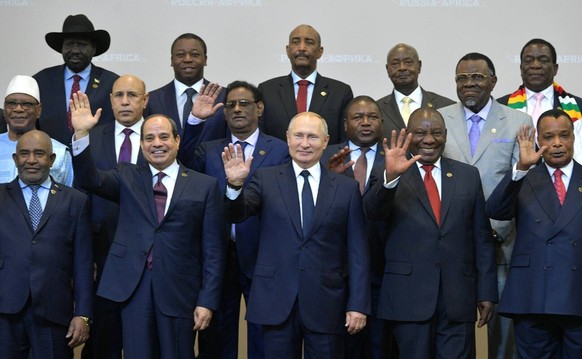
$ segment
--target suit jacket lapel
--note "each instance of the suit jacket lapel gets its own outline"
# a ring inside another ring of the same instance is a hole
[[[189,174],[190,170],[186,167],[180,166],[179,173],[178,171],[178,176],[175,181],[175,184],[170,204],[162,222],[164,222],[168,216],[174,209],[177,203],[180,199],[184,190],[189,179]]]
[[[550,176],[545,165],[542,164],[529,171],[527,179],[535,190],[531,190],[535,196],[538,202],[549,218],[555,223],[559,217],[561,207]]]
[[[489,145],[493,141],[495,129],[501,127],[500,122],[506,120],[504,114],[499,107],[502,106],[492,99],[492,105],[480,135],[479,139],[473,159],[473,164],[482,156]],[[468,133],[467,136],[468,139]]]
[[[310,239],[312,233],[314,233],[323,222],[335,197],[336,197],[337,185],[334,180],[330,175],[329,172],[322,167],[321,170],[321,175],[315,209],[310,231],[307,238],[303,238],[304,242]],[[350,195],[348,192],[343,195]]]
[[[28,208],[24,199],[24,197],[17,178],[10,182],[6,186],[8,193],[24,217],[29,226],[31,232],[33,231],[29,213]]]
[[[174,119],[174,118],[179,119],[179,111],[177,107],[177,103],[175,91],[175,87],[173,81],[165,86],[163,94],[164,99],[164,103],[169,107],[164,109],[169,116]]]
[[[291,161],[287,166],[282,166],[277,179],[277,183],[282,197],[294,227],[299,237],[303,237],[302,227],[301,223],[299,203],[299,195],[297,191],[297,182]]]
[[[563,206],[562,206],[554,227],[555,227],[554,233],[558,232],[568,225],[573,220],[579,218],[582,207],[582,167],[574,161],[574,166]]]
[[[284,108],[289,118],[294,117],[297,113],[297,108],[295,96],[294,86],[291,75],[289,75],[282,80],[279,84],[279,95]]]
[[[143,189],[143,194],[145,198],[146,208],[143,208],[144,211],[149,212],[149,217],[151,222],[156,226],[158,225],[157,214],[153,192],[153,174],[150,169],[148,164],[139,167],[138,171],[142,184],[140,189]]]
[[[441,221],[440,219],[441,227],[444,222],[453,200],[455,194],[455,190],[459,184],[455,176],[455,166],[453,162],[441,157]]]
[[[117,164],[117,158],[115,150],[115,127],[114,122],[103,126],[103,134],[101,137],[101,148],[103,152],[103,156],[105,157],[106,161],[114,166]]]
[[[39,231],[46,223],[51,214],[56,207],[58,201],[63,200],[58,197],[62,190],[59,184],[55,183],[51,177],[51,186],[45,207],[43,210],[43,213],[36,231]]]
[[[320,113],[329,93],[329,85],[321,75],[317,74],[316,80],[314,86],[309,107],[309,111],[313,112]]]
[[[251,167],[249,175],[245,181],[245,185],[247,184],[256,170],[261,167],[261,165],[269,153],[271,148],[271,144],[265,139],[263,134],[259,132],[259,134],[253,153],[253,160],[251,164]]]
[[[464,107],[460,102],[456,107],[458,112],[456,114],[452,114],[448,115],[449,119],[449,126],[447,126],[447,131],[454,139],[458,144],[461,152],[464,158],[466,163],[470,164],[474,164],[474,160],[471,152],[467,129],[465,121],[465,114]],[[483,152],[484,148],[480,150]]]
[[[426,190],[423,179],[417,166],[413,165],[410,170],[406,171],[401,177],[401,182],[406,185],[410,186],[412,191],[417,197],[420,202],[426,211],[432,219],[436,225],[437,223]]]

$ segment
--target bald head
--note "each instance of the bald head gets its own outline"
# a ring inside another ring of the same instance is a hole
[[[115,120],[126,127],[131,127],[143,117],[143,112],[147,104],[149,97],[148,93],[146,93],[146,87],[144,82],[139,78],[133,75],[123,75],[116,80],[113,85],[110,97]]]
[[[51,166],[52,166],[56,157],[53,151],[51,138],[46,133],[36,130],[31,130],[20,137],[17,143],[16,151],[13,155],[13,159],[18,170],[19,179],[26,184],[41,184],[48,178]]]

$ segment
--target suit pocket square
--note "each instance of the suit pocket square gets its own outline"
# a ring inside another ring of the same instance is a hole
[[[494,143],[510,143],[514,142],[515,138],[495,138],[491,141]]]

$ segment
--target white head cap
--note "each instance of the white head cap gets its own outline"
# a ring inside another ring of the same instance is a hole
[[[38,85],[36,81],[33,77],[22,75],[16,75],[10,82],[7,88],[5,97],[15,93],[20,93],[32,96],[40,103],[40,93]]]

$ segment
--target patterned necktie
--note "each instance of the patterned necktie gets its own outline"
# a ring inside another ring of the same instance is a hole
[[[185,91],[187,98],[183,108],[182,124],[181,128],[182,127],[183,129],[188,120],[189,116],[192,111],[193,105],[193,97],[196,92],[197,91],[192,88],[187,88]]]
[[[41,217],[43,212],[39,197],[38,196],[38,190],[40,187],[40,185],[28,185],[32,192],[32,196],[29,205],[29,214],[33,230],[37,231],[36,230],[40,222]]]
[[[304,177],[304,182],[302,192],[302,208],[303,230],[304,240],[308,236],[311,225],[314,212],[314,206],[313,196],[310,184],[308,178],[310,174],[309,170],[304,170],[299,174]]]
[[[440,198],[437,187],[436,183],[432,175],[432,171],[435,165],[422,165],[421,167],[425,170],[424,183],[433,212],[435,216],[437,224],[440,224],[441,204]]]
[[[403,104],[401,114],[405,124],[406,126],[408,123],[408,121],[411,113],[411,109],[410,104],[412,101],[413,100],[409,97],[404,97],[401,101]]]
[[[562,180],[562,177],[563,173],[560,169],[556,169],[554,173],[554,187],[561,205],[563,205],[565,199],[566,193],[565,185],[564,184]]]
[[[542,101],[545,97],[543,93],[536,93],[532,96],[534,97],[536,101],[531,115],[533,122],[533,123],[537,125],[537,121],[539,118],[542,112],[542,107],[541,105]]]
[[[74,75],[73,78],[74,81],[71,88],[70,99],[73,99],[73,94],[76,94],[79,90],[80,92],[80,84],[81,76],[77,75]],[[71,134],[74,130],[71,119],[71,111],[70,106],[67,113],[67,126]]]
[[[165,208],[166,204],[167,196],[167,189],[162,182],[162,178],[166,175],[162,172],[157,173],[157,181],[153,187],[154,197],[156,208],[158,223],[161,223],[164,217]],[[153,245],[148,254],[147,258],[146,265],[148,269],[152,269],[153,265],[153,250],[154,252]]]
[[[354,178],[358,181],[360,189],[361,194],[364,194],[366,186],[367,165],[367,161],[366,154],[370,149],[369,147],[360,147],[361,153],[356,162],[354,168]]]
[[[469,139],[471,151],[472,156],[474,156],[479,139],[480,135],[480,132],[479,123],[482,119],[479,115],[475,114],[470,117],[470,119],[472,123],[469,133]]]
[[[245,152],[245,149],[248,144],[246,141],[236,141],[235,145],[236,144],[239,144],[241,146],[243,162],[244,161],[246,160]]]
[[[119,163],[125,162],[126,163],[130,163],[131,161],[132,144],[130,138],[130,137],[133,132],[133,130],[129,128],[125,128],[122,132],[126,135],[121,145],[119,153],[118,162]]]
[[[299,87],[296,102],[297,108],[297,112],[299,113],[306,112],[307,110],[307,90],[310,83],[308,80],[300,80],[297,82]]]

